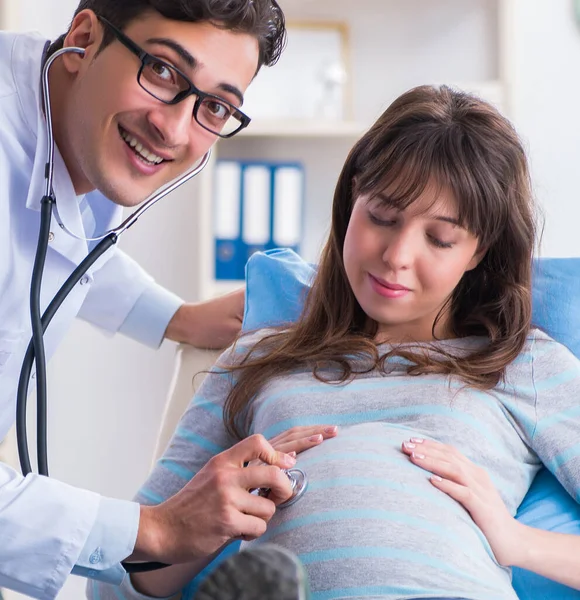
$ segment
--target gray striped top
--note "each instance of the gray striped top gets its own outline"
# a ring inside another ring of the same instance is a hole
[[[408,376],[404,359],[394,358],[387,363],[386,373],[371,372],[343,385],[321,383],[308,372],[297,372],[271,381],[252,404],[252,430],[269,438],[296,425],[338,424],[339,435],[299,455],[298,466],[308,473],[310,484],[305,496],[291,507],[277,511],[261,541],[278,543],[295,552],[307,567],[314,600],[343,598],[388,599],[459,597],[471,600],[517,599],[510,582],[510,570],[499,566],[483,534],[459,504],[429,484],[429,474],[411,463],[399,448],[412,435],[454,445],[470,459],[487,470],[513,515],[543,462],[578,501],[580,496],[580,362],[564,347],[536,329],[530,333],[524,351],[508,369],[505,383],[486,393],[466,387],[462,381],[437,375]],[[209,375],[182,419],[169,447],[136,498],[143,503],[157,503],[178,491],[211,456],[234,444],[223,427],[222,410],[233,376],[218,372]],[[439,342],[451,351],[468,352],[486,340],[473,337]],[[100,599],[117,598],[106,584],[94,584]],[[127,599],[141,597],[125,590]]]

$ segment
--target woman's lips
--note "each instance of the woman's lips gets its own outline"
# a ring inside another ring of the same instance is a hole
[[[402,298],[407,295],[410,291],[409,289],[397,284],[393,284],[377,278],[370,274],[369,273],[369,278],[371,286],[375,292],[384,297],[392,299]]]

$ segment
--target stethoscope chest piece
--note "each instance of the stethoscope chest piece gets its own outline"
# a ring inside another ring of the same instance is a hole
[[[290,481],[292,492],[291,497],[285,502],[278,505],[279,509],[287,508],[299,500],[304,494],[308,486],[308,478],[303,470],[296,468],[290,469],[281,469],[283,473],[287,476]],[[270,492],[270,488],[255,488],[249,493],[267,498]]]
[[[282,471],[289,477],[292,488],[292,495],[289,500],[279,505],[278,508],[286,508],[292,505],[300,499],[304,494],[308,486],[308,480],[306,474],[301,469],[295,468]]]

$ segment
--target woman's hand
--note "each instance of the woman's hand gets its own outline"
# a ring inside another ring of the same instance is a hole
[[[503,566],[512,566],[519,563],[523,545],[524,527],[512,517],[486,471],[482,468],[477,466],[452,446],[433,441],[412,438],[402,444],[402,449],[414,464],[432,473],[430,480],[434,486],[461,504],[470,514],[473,520],[485,535],[499,564]]]
[[[336,436],[338,432],[337,426],[329,425],[322,425],[320,426],[296,426],[268,440],[275,450],[287,454],[296,455],[322,443],[326,439],[332,438]],[[251,461],[248,466],[260,464],[260,461]]]

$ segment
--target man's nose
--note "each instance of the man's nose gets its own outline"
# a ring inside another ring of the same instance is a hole
[[[176,147],[186,145],[188,142],[191,129],[194,121],[193,112],[195,101],[195,97],[190,97],[174,105],[162,105],[149,113],[149,122],[163,144],[169,147]]]

